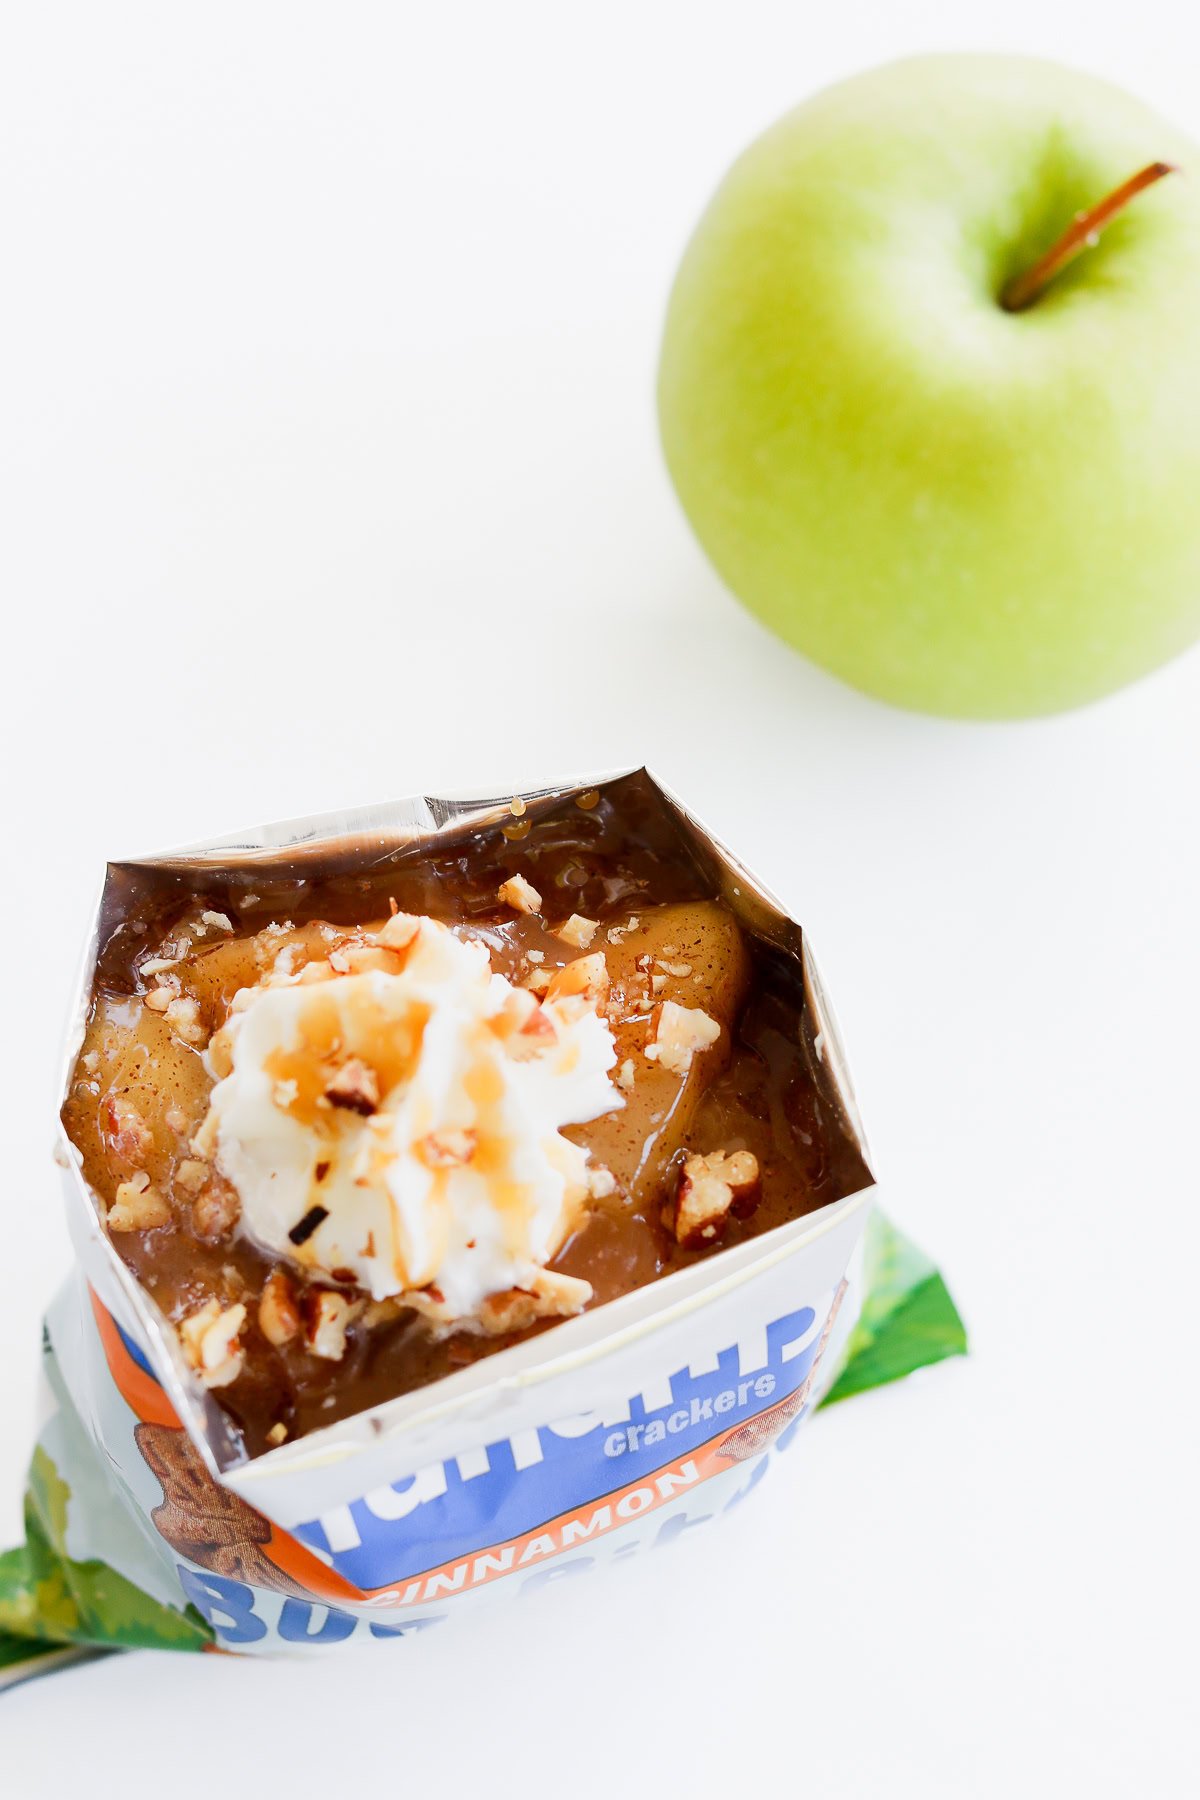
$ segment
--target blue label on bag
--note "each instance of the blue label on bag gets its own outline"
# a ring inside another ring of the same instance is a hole
[[[580,1414],[525,1431],[421,1470],[297,1528],[295,1534],[356,1588],[379,1604],[416,1605],[477,1587],[599,1537],[662,1505],[708,1478],[764,1452],[802,1408],[818,1349],[821,1321],[808,1306],[777,1320],[704,1361],[691,1364],[606,1413]]]

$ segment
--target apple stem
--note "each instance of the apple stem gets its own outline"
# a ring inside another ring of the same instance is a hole
[[[1000,295],[1001,305],[1009,312],[1022,312],[1035,301],[1050,282],[1078,255],[1095,244],[1102,229],[1140,193],[1176,169],[1176,165],[1159,161],[1150,164],[1138,171],[1091,208],[1077,214],[1069,227],[1051,248],[1028,269],[1008,282]]]

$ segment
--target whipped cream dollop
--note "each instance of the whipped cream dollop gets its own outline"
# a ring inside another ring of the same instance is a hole
[[[592,1182],[588,1153],[561,1133],[624,1104],[608,1077],[617,1057],[608,1022],[577,992],[539,1000],[492,969],[487,948],[428,918],[399,914],[376,932],[356,933],[298,969],[286,948],[262,982],[241,991],[207,1055],[216,1079],[202,1136],[242,1201],[242,1229],[262,1245],[314,1271],[363,1286],[375,1299],[419,1295],[433,1316],[454,1321],[475,1314],[490,1295],[552,1283],[544,1269],[579,1221]]]

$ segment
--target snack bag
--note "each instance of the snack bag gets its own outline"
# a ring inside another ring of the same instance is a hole
[[[643,1546],[740,1504],[810,1410],[964,1349],[963,1327],[935,1270],[870,1208],[872,1181],[839,1042],[805,942],[777,901],[645,770],[498,801],[420,799],[350,817],[305,821],[109,869],[68,1064],[62,1162],[78,1268],[46,1319],[44,1420],[29,1477],[26,1545],[0,1558],[0,1681],[102,1648],[139,1645],[279,1654],[403,1636]]]

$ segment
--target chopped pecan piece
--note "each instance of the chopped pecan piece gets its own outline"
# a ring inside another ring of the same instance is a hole
[[[217,1080],[223,1079],[231,1073],[233,1065],[232,1046],[233,1041],[230,1029],[227,1024],[216,1031],[211,1039],[208,1048],[208,1059],[213,1074]],[[235,997],[232,1011],[245,1010],[237,1005],[242,993]]]
[[[377,943],[396,951],[409,947],[415,939],[420,929],[420,920],[412,915],[396,912],[376,934]]]
[[[223,1310],[217,1299],[211,1299],[200,1309],[181,1322],[178,1329],[185,1356],[204,1384],[210,1388],[226,1386],[238,1378],[244,1363],[244,1351],[238,1335],[246,1319],[246,1307],[241,1302]]]
[[[325,1089],[325,1098],[334,1106],[368,1116],[377,1110],[380,1100],[379,1080],[375,1070],[359,1058],[353,1056],[343,1063]]]
[[[292,1284],[285,1272],[277,1268],[267,1280],[260,1298],[257,1317],[260,1330],[272,1345],[280,1347],[295,1338],[302,1328],[302,1320]]]
[[[553,1000],[577,995],[594,1002],[603,997],[609,987],[609,976],[604,952],[597,952],[575,959],[554,973],[549,985],[547,997]]]
[[[417,1155],[427,1168],[432,1170],[467,1165],[472,1159],[476,1151],[477,1134],[472,1130],[446,1128],[426,1134],[415,1146]]]
[[[207,1044],[208,1035],[200,1019],[199,1003],[194,997],[181,995],[171,1000],[165,1011],[165,1019],[175,1036],[185,1043],[197,1046]],[[147,1004],[151,1001],[148,995]]]
[[[713,1045],[720,1037],[722,1026],[701,1009],[684,1007],[672,1001],[665,1001],[659,1010],[654,1039],[645,1049],[645,1057],[678,1074],[684,1075],[689,1071],[694,1055]]]
[[[170,1207],[164,1197],[151,1185],[149,1176],[142,1170],[118,1185],[114,1200],[107,1213],[107,1223],[110,1231],[124,1232],[156,1229],[168,1223],[171,1217]]]
[[[206,1186],[211,1174],[210,1165],[204,1160],[197,1158],[185,1158],[178,1165],[175,1172],[176,1183],[192,1193],[196,1193]]]
[[[640,924],[640,919],[636,916],[631,916],[624,926],[615,926],[609,929],[607,933],[608,941],[614,945],[620,944],[626,935],[637,930]]]
[[[191,1213],[193,1228],[197,1237],[202,1241],[212,1244],[222,1241],[231,1234],[239,1219],[241,1211],[240,1198],[235,1188],[221,1175],[213,1171],[209,1180],[192,1202]]]
[[[555,934],[560,940],[575,948],[588,949],[599,927],[599,922],[577,914],[572,914],[565,923]]]
[[[349,1300],[343,1295],[331,1290],[310,1291],[306,1299],[306,1342],[313,1355],[328,1360],[340,1361],[345,1354],[347,1329],[362,1310],[362,1302]]]
[[[542,901],[541,893],[523,876],[518,874],[509,878],[501,884],[497,892],[497,898],[504,904],[518,911],[531,914],[540,912]]]
[[[178,967],[178,958],[159,956],[147,960],[138,964],[137,972],[141,979],[161,975]]]
[[[584,1280],[548,1270],[540,1270],[528,1289],[513,1289],[488,1296],[479,1308],[479,1324],[486,1334],[497,1335],[524,1329],[539,1318],[574,1315],[582,1311],[592,1296],[592,1285]]]
[[[688,1249],[701,1248],[714,1242],[724,1234],[730,1216],[745,1218],[754,1211],[760,1196],[760,1173],[757,1158],[747,1150],[729,1154],[689,1155],[683,1163],[674,1202],[667,1210],[667,1221],[680,1245]]]
[[[616,1190],[616,1180],[611,1170],[601,1165],[595,1165],[588,1168],[586,1177],[588,1197],[592,1202],[610,1197]]]
[[[109,1095],[101,1106],[101,1122],[113,1160],[131,1168],[139,1167],[152,1149],[154,1142],[153,1134],[137,1108],[120,1096]]]

